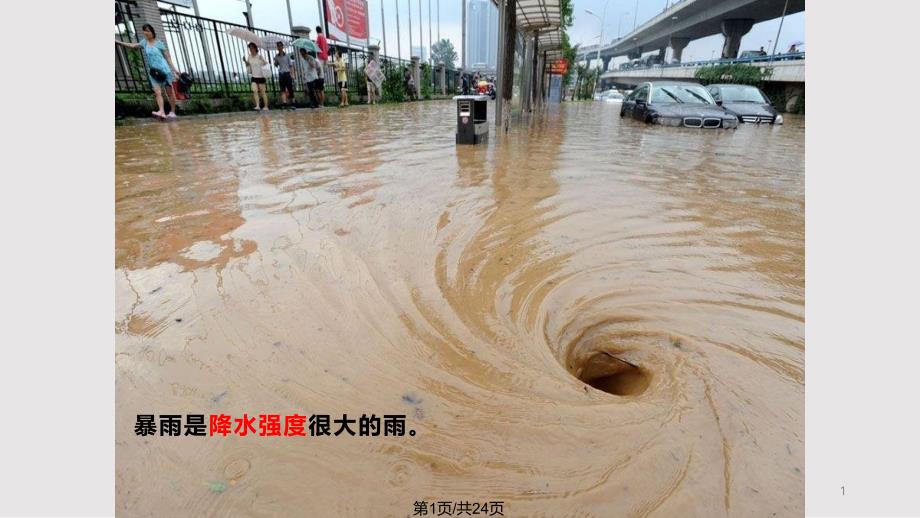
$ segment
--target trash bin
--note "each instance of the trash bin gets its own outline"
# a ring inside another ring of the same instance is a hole
[[[461,95],[453,97],[457,104],[457,121],[456,144],[479,144],[487,139],[489,131],[488,127],[487,110],[489,97],[485,95]]]

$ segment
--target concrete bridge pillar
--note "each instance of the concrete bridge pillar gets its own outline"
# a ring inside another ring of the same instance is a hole
[[[725,38],[721,57],[724,59],[732,59],[737,58],[740,46],[740,42],[742,37],[751,30],[754,22],[752,19],[724,19],[721,24],[722,32]]]
[[[436,69],[438,76],[438,80],[439,88],[441,95],[446,95],[447,91],[446,80],[446,67],[444,63],[440,62],[436,65]]]
[[[642,47],[638,47],[628,53],[627,56],[630,60],[637,59],[641,57],[642,53],[643,52]]]
[[[544,94],[543,90],[545,71],[545,66],[546,50],[538,55],[537,60],[537,64],[535,72],[535,87],[534,102],[536,107],[541,107],[543,103],[543,98]]]
[[[672,62],[680,62],[682,59],[682,53],[685,48],[690,42],[690,38],[682,37],[671,37],[669,43],[672,50]]]
[[[302,26],[294,26],[290,29],[292,30],[292,35],[297,36],[295,37],[309,39],[311,31],[310,27]]]
[[[525,47],[524,60],[522,64],[521,82],[521,86],[520,90],[522,103],[522,112],[531,112],[532,80],[533,63],[535,48],[535,44],[536,37],[535,33],[529,32],[525,32],[524,36],[525,42]]]
[[[602,69],[602,73],[608,71],[610,62],[612,60],[612,56],[608,56],[610,57],[602,57],[602,61],[603,65]]]
[[[414,80],[415,86],[415,95],[417,99],[421,99],[421,86],[420,63],[420,56],[411,56],[411,70],[412,76]]]
[[[658,62],[663,64],[664,62],[665,57],[666,53],[666,47],[663,47],[659,49],[658,56]]]

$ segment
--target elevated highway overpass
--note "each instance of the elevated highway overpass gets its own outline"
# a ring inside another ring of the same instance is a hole
[[[725,38],[721,56],[725,59],[737,58],[741,39],[756,23],[774,19],[786,14],[793,14],[805,10],[805,0],[681,0],[621,38],[600,47],[600,56],[604,65],[603,70],[608,70],[610,60],[619,56],[629,56],[632,60],[647,52],[657,50],[663,59],[666,48],[671,47],[675,61],[680,61],[682,52],[690,41],[721,33]],[[576,60],[596,59],[598,46],[580,47]]]

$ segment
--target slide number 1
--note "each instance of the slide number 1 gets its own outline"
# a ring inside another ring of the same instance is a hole
[[[841,486],[842,496],[845,496],[845,486]]]

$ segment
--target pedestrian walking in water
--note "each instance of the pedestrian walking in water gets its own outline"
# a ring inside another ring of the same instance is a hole
[[[314,53],[309,52],[301,47],[300,52],[302,63],[301,68],[303,71],[303,78],[306,85],[308,103],[311,109],[319,107],[318,96],[318,64]]]
[[[320,107],[324,106],[325,102],[325,74],[326,64],[329,57],[329,50],[328,43],[323,33],[322,27],[318,26],[317,25],[316,30],[317,35],[316,39],[316,43],[319,48],[319,51],[317,56],[318,68],[318,91]]]
[[[137,43],[129,43],[115,40],[116,44],[133,49],[140,49],[144,50],[148,71],[148,77],[153,89],[158,109],[151,114],[159,119],[176,118],[176,99],[175,92],[172,86],[174,78],[180,75],[173,63],[169,52],[163,42],[157,39],[155,29],[149,24],[143,24],[142,30],[144,37]],[[171,112],[167,116],[164,111],[164,104],[162,92],[165,87]]]
[[[462,72],[461,73],[461,95],[469,95],[470,88],[469,79],[468,75]]]
[[[285,53],[283,41],[277,41],[276,46],[278,52],[274,58],[274,65],[278,68],[282,102],[284,106],[294,110],[294,107],[292,103],[294,98],[294,82],[291,72],[293,61],[290,56]]]
[[[344,56],[346,52],[340,50],[334,62],[334,66],[337,78],[337,86],[339,93],[340,102],[339,106],[341,107],[349,105],[348,91],[347,86],[347,66]]]
[[[254,110],[260,111],[259,98],[260,93],[264,103],[261,110],[269,110],[266,89],[266,80],[264,71],[264,67],[268,65],[264,58],[259,54],[257,45],[251,42],[248,44],[249,54],[243,60],[247,67],[251,78],[251,88],[255,105]]]

